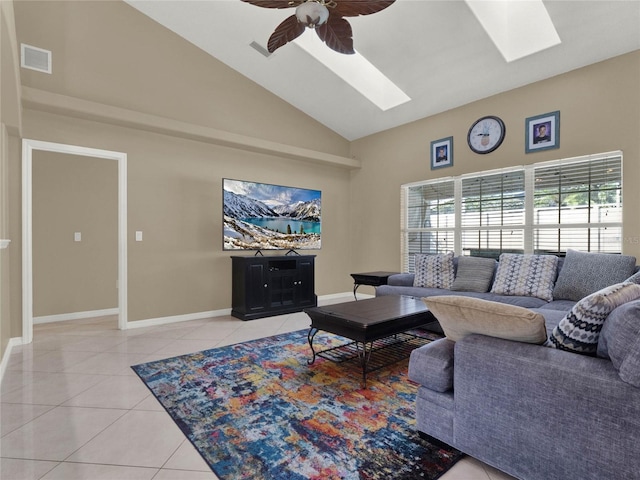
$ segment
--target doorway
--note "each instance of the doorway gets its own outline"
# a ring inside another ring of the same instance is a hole
[[[118,167],[118,318],[118,329],[127,329],[127,174],[127,155],[124,153],[42,141],[23,139],[22,160],[23,171],[22,176],[22,212],[23,236],[22,240],[23,260],[22,264],[23,276],[23,305],[22,340],[24,344],[31,343],[33,339],[33,225],[32,219],[33,213],[33,151],[41,151],[83,156],[117,161]]]

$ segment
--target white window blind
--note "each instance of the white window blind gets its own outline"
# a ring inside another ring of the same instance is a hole
[[[438,182],[404,187],[404,201],[403,216],[406,227],[402,229],[403,238],[402,243],[404,247],[403,264],[404,271],[413,271],[413,258],[416,253],[428,253],[433,254],[454,250],[455,218],[454,180],[446,180]]]
[[[402,270],[413,272],[414,256],[419,253],[432,254],[453,251],[457,254],[497,257],[504,252],[563,254],[569,248],[584,251],[618,253],[622,251],[622,156],[620,152],[540,163],[514,169],[476,173],[472,175],[421,182],[402,186]]]
[[[525,180],[524,169],[510,171],[491,174],[483,174],[466,177],[461,179],[461,246],[464,253],[476,256],[495,256],[502,252],[524,252],[525,201]]]
[[[622,159],[620,155],[611,155],[586,160],[541,166],[534,169],[533,195],[534,199],[533,231],[534,235],[533,243],[535,252],[565,252],[569,248],[586,251],[617,253],[621,252],[622,236]]]

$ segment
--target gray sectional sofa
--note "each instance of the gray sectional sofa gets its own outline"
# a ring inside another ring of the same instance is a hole
[[[640,479],[640,299],[633,299],[638,292],[629,287],[634,293],[607,309],[594,308],[601,322],[595,335],[588,334],[592,349],[587,355],[556,345],[527,343],[474,332],[454,341],[444,337],[412,352],[408,377],[419,385],[416,402],[416,424],[418,431],[450,445],[519,479],[532,480],[567,480]],[[551,336],[570,320],[585,314],[584,310],[593,309],[590,298],[607,299],[599,293],[604,285],[639,283],[635,258],[618,255],[597,254],[569,251],[566,259],[559,259],[551,284],[552,298],[522,294],[517,288],[506,291],[495,288],[500,262],[496,266],[486,292],[427,286],[415,286],[415,274],[399,274],[389,278],[388,285],[377,287],[376,295],[402,295],[443,298],[450,295],[470,297],[521,307],[542,315],[547,335]],[[460,273],[459,259],[454,259],[454,282]],[[532,272],[520,271],[521,277],[530,277]]]

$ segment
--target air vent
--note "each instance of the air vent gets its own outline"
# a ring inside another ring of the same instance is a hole
[[[25,44],[21,44],[21,67],[34,70],[45,73],[52,74],[51,51],[46,50]]]
[[[254,41],[250,43],[250,46],[264,56],[264,57],[269,58],[271,54],[269,51],[259,44]]]

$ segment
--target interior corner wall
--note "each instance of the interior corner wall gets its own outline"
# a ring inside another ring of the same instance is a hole
[[[343,168],[276,157],[185,139],[43,112],[24,109],[24,136],[41,140],[123,152],[127,153],[128,175],[128,320],[135,321],[229,309],[231,305],[231,255],[242,253],[222,251],[222,178],[233,178],[321,190],[323,206],[322,231],[322,249],[307,252],[316,255],[316,293],[320,295],[351,290],[348,252],[349,218],[347,205],[349,201],[349,171]],[[143,242],[135,242],[135,231],[143,231]]]
[[[401,264],[400,209],[401,185],[408,183],[493,169],[618,150],[623,150],[623,187],[624,191],[623,252],[640,258],[640,218],[636,212],[640,201],[640,134],[640,50],[485,99],[393,129],[352,142],[352,155],[362,161],[363,168],[352,173],[351,194],[352,267],[357,270],[399,269]],[[525,154],[525,118],[560,110],[560,148]],[[474,121],[485,115],[496,115],[506,123],[506,137],[501,147],[490,154],[480,155],[472,153],[466,144],[468,129]],[[453,136],[453,167],[430,170],[430,141]],[[447,92],[433,92],[445,96]]]
[[[21,129],[20,84],[16,29],[13,2],[8,0],[0,2],[0,156],[0,238],[11,240],[9,247],[0,250],[0,360],[4,358],[11,338],[20,336],[21,328],[15,331],[13,324],[14,309],[11,301],[14,278],[21,279],[20,275],[13,274],[16,243],[20,243],[20,233],[12,228],[10,220],[11,213],[10,194],[12,174],[11,166],[16,154],[14,147]],[[17,315],[22,312],[18,308]]]

